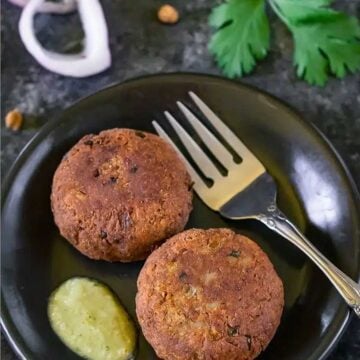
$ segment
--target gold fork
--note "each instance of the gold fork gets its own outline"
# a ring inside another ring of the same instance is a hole
[[[312,244],[300,231],[277,207],[276,200],[277,190],[275,181],[266,171],[264,166],[242,142],[196,94],[189,92],[190,97],[220,135],[242,159],[242,163],[236,163],[232,155],[222,143],[184,104],[178,100],[177,104],[183,114],[205,145],[214,156],[227,170],[227,175],[222,174],[211,160],[189,134],[169,112],[164,113],[186,149],[205,177],[213,181],[212,186],[208,186],[163,129],[155,120],[152,123],[158,134],[170,143],[179,154],[185,163],[194,183],[194,190],[206,205],[223,216],[230,219],[257,219],[295,245],[304,253],[321,269],[355,313],[360,317],[360,286],[332,263],[318,250]]]

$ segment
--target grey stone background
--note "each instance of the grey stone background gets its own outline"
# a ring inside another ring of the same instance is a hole
[[[17,29],[20,12],[18,8],[2,0],[1,23],[2,76],[1,87],[1,107],[2,119],[9,110],[17,107],[26,115],[23,130],[17,133],[5,129],[2,121],[1,168],[3,177],[26,143],[48,119],[76,100],[113,83],[146,74],[180,71],[220,74],[207,49],[210,30],[207,24],[207,17],[212,7],[220,1],[213,0],[168,1],[178,8],[181,14],[181,21],[176,26],[165,26],[156,21],[156,9],[164,2],[157,0],[103,0],[102,2],[110,33],[110,43],[113,59],[112,68],[103,73],[86,79],[72,79],[53,74],[40,67],[26,51],[20,40]],[[287,102],[301,113],[309,121],[314,123],[329,138],[346,162],[356,182],[360,184],[360,73],[339,80],[332,78],[324,88],[311,86],[296,78],[292,64],[292,42],[290,34],[274,15],[270,13],[272,32],[272,43],[270,55],[256,67],[255,72],[241,80],[265,90]],[[82,32],[77,15],[59,16],[40,15],[36,21],[38,35],[43,44],[58,51],[70,52],[79,47]],[[344,335],[329,359],[360,360],[360,320],[353,318]],[[355,16],[360,17],[360,0],[336,1],[336,7],[342,9]],[[3,338],[1,344],[2,359],[11,360],[16,358]]]

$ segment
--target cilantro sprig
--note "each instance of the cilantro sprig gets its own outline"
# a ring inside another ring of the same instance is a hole
[[[329,8],[331,0],[268,0],[269,5],[294,36],[294,63],[297,69],[297,75],[311,84],[324,85],[328,79],[330,73],[341,78],[345,76],[347,72],[354,72],[360,69],[360,28],[359,21],[355,18]],[[209,48],[226,75],[230,77],[241,76],[250,72],[254,69],[257,61],[265,57],[269,51],[270,34],[269,23],[265,10],[266,0],[229,0],[214,9],[210,16],[210,24],[217,29],[210,42]]]
[[[219,29],[214,35],[210,43],[210,49],[215,55],[220,65],[224,70],[225,74],[230,77],[240,76],[244,73],[249,73],[255,65],[257,59],[265,58],[269,48],[270,32],[268,20],[265,13],[265,5],[264,0],[231,0],[215,8],[210,16],[210,24],[214,27]]]

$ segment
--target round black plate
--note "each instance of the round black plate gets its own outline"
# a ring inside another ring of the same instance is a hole
[[[215,77],[186,74],[175,74],[148,77],[131,81],[108,88],[80,101],[66,110],[56,119],[48,123],[30,142],[17,160],[3,186],[2,223],[2,323],[6,334],[18,354],[28,359],[74,359],[79,358],[63,345],[51,329],[47,316],[47,303],[49,295],[60,283],[73,276],[89,276],[104,282],[113,289],[134,319],[136,319],[134,299],[136,291],[136,279],[143,263],[121,264],[90,260],[79,253],[61,237],[53,221],[49,200],[52,176],[64,153],[85,134],[116,127],[125,127],[154,132],[150,121],[156,118],[167,130],[171,131],[163,116],[163,110],[169,110],[181,118],[175,104],[176,100],[182,100],[195,110],[186,92],[193,90],[227,123],[259,158],[277,181],[279,189],[279,206],[306,234],[316,246],[340,268],[357,280],[359,273],[359,221],[358,194],[342,162],[322,135],[287,106],[270,96],[250,87]],[[261,357],[263,359],[321,359],[325,357],[340,335],[349,317],[347,306],[321,272],[295,247],[258,223],[250,221],[228,221],[211,211],[195,196],[194,209],[187,227],[230,227],[253,238],[269,255],[285,285],[286,304],[281,324],[274,339]],[[154,353],[139,331],[138,359],[155,359]]]

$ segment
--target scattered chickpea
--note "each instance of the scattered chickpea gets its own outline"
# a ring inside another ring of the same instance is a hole
[[[179,13],[176,8],[168,4],[164,4],[166,5],[161,6],[158,11],[158,18],[160,22],[167,24],[174,24],[178,22],[179,18]]]
[[[23,116],[21,112],[17,109],[11,110],[13,111],[8,112],[5,118],[5,123],[6,127],[14,131],[16,131],[20,130],[21,127],[23,122]]]

